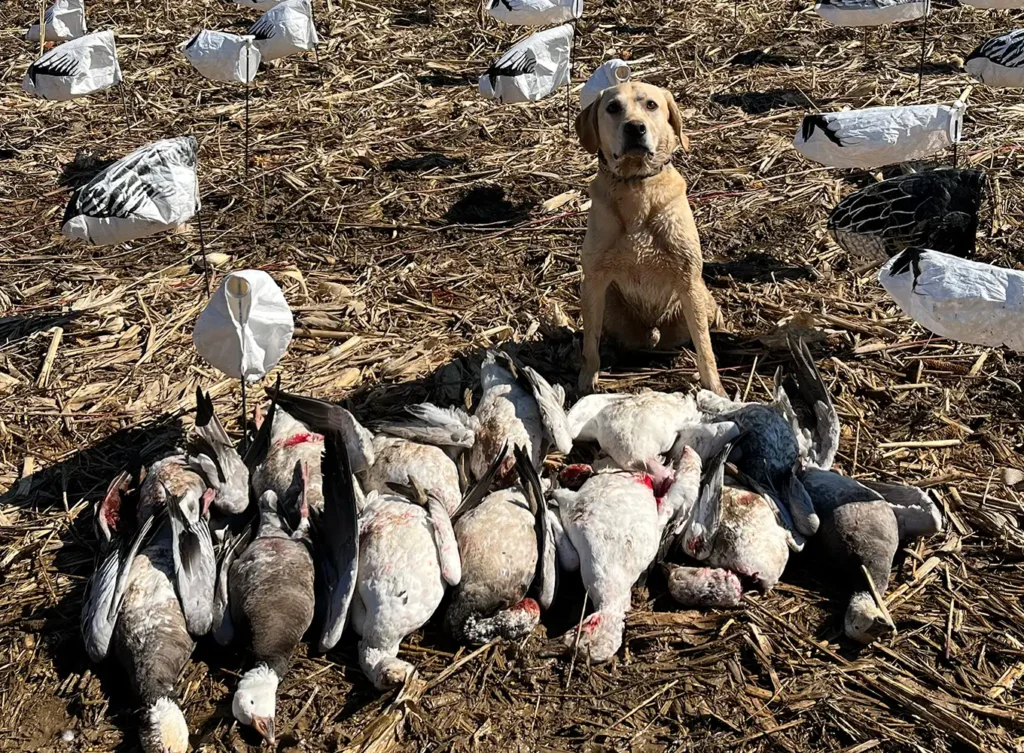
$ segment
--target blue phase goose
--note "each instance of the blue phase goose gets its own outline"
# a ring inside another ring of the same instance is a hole
[[[82,633],[90,659],[100,662],[113,650],[145,706],[140,733],[144,753],[185,753],[188,748],[188,726],[176,701],[175,684],[194,647],[193,638],[206,632],[212,620],[212,593],[207,584],[211,564],[212,546],[201,504],[210,500],[200,479],[176,457],[154,464],[140,488],[136,511],[125,510],[124,496],[131,486],[128,474],[122,473],[111,484],[96,516],[104,555],[89,583],[82,618]]]
[[[254,491],[259,501],[251,524],[225,543],[218,581],[218,641],[228,643],[236,632],[247,636],[253,665],[241,678],[232,701],[234,718],[255,728],[271,745],[275,741],[276,691],[289,666],[292,653],[313,620],[316,604],[315,575],[320,571],[325,611],[319,642],[322,651],[334,647],[345,625],[355,583],[358,540],[356,501],[348,455],[340,432],[328,432],[323,441],[323,503],[320,509],[310,506],[308,463],[296,460],[298,483],[288,489],[285,498],[254,480]],[[271,444],[273,431],[261,427],[263,451]],[[271,407],[267,420],[274,421],[284,414]],[[267,460],[257,455],[249,460],[255,464]]]
[[[710,420],[724,420],[734,422],[743,433],[736,441],[730,458],[739,470],[782,503],[783,513],[791,517],[799,533],[808,536],[816,532],[819,520],[811,502],[799,479],[799,472],[803,466],[831,467],[839,442],[839,424],[827,390],[805,344],[790,337],[789,345],[797,368],[795,381],[803,399],[813,412],[816,424],[811,430],[802,427],[782,383],[780,370],[776,375],[775,398],[771,404],[735,402],[702,389],[697,397],[697,404]]]

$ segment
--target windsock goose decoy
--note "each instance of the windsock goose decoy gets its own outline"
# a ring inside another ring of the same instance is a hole
[[[939,169],[893,177],[868,186],[845,197],[829,214],[828,228],[837,243],[859,262],[882,262],[912,246],[928,248],[962,257],[974,255],[980,210],[986,187],[985,173],[980,170],[954,169]]]
[[[560,519],[565,535],[560,542],[563,549],[573,550],[567,555],[559,552],[563,564],[578,562],[583,582],[595,611],[583,621],[578,638],[580,649],[588,653],[592,663],[600,663],[611,659],[622,644],[626,614],[630,609],[630,588],[655,560],[663,530],[679,508],[691,508],[696,502],[700,484],[701,462],[696,452],[687,447],[682,449],[671,486],[666,490],[655,490],[652,478],[646,473],[613,472],[599,473],[588,478],[578,490],[559,489],[551,493],[558,505]],[[572,632],[566,638],[566,645],[572,647],[578,639]]]
[[[790,337],[790,349],[797,367],[796,380],[797,386],[816,419],[814,429],[802,428],[780,378],[781,372],[777,373],[775,399],[771,404],[734,402],[706,390],[698,392],[697,404],[710,419],[733,421],[743,433],[736,441],[731,459],[741,471],[771,494],[776,495],[787,508],[799,532],[805,536],[814,535],[819,522],[809,498],[796,476],[802,465],[829,468],[838,449],[839,431],[838,419],[827,390],[805,344]]]
[[[87,31],[84,4],[84,0],[56,0],[53,5],[49,6],[44,15],[44,36],[46,41],[66,41],[83,36]],[[34,23],[27,32],[27,39],[31,42],[40,42],[41,31],[39,23]]]
[[[578,401],[568,413],[569,430],[574,441],[596,441],[602,450],[623,470],[645,470],[658,481],[666,478],[665,460],[675,447],[687,446],[693,448],[704,461],[715,454],[722,445],[739,434],[737,426],[729,421],[705,422],[693,396],[649,391],[636,394],[590,394]]]
[[[540,480],[524,449],[518,446],[515,450],[516,466],[520,476],[520,486],[496,491],[487,496],[474,508],[456,521],[454,530],[461,558],[462,576],[446,615],[448,628],[457,640],[480,646],[498,637],[511,641],[520,640],[537,626],[542,609],[548,609],[554,599],[556,574],[554,535],[551,529]],[[532,587],[537,599],[526,596]]]
[[[565,394],[561,385],[552,385],[531,367],[519,367],[507,353],[488,351],[481,367],[482,397],[472,417],[459,409],[444,409],[428,404],[413,407],[409,411],[413,417],[410,421],[386,423],[378,428],[383,432],[408,439],[455,448],[468,448],[470,471],[475,479],[482,478],[503,445],[526,447],[535,467],[540,467],[546,453],[551,446],[566,454],[571,451],[572,441],[564,408]],[[506,485],[514,480],[512,455],[508,455],[498,474],[498,481]]]
[[[186,223],[200,208],[197,173],[198,143],[192,135],[155,141],[137,149],[100,172],[73,193],[65,211],[61,231],[67,237],[80,239],[94,245],[114,245],[174,228]],[[76,44],[88,38],[84,38],[67,44]],[[66,44],[53,51],[64,49]]]
[[[1024,283],[1024,271],[968,260],[926,249],[911,247],[891,259],[879,272],[878,280],[905,314],[929,331],[952,340],[994,347],[1005,346],[1019,352],[1024,352],[1024,329],[1020,325],[1024,302],[1020,292]]]
[[[143,753],[187,753],[189,740],[188,726],[177,703],[175,689],[178,677],[191,655],[194,645],[176,588],[176,566],[170,530],[166,523],[167,509],[150,506],[142,523],[137,526],[132,511],[126,510],[123,497],[130,487],[129,475],[123,472],[111,484],[97,512],[97,525],[105,555],[89,582],[82,618],[82,631],[88,654],[93,661],[102,661],[111,650],[128,673],[133,688],[144,704],[140,735]]]
[[[82,36],[57,46],[46,52],[30,65],[22,82],[24,92],[52,101],[66,101],[98,92],[121,83],[122,73],[118,62],[114,34],[111,29]]]

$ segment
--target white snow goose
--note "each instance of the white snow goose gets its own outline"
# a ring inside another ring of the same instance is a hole
[[[80,239],[94,245],[114,245],[174,228],[187,222],[199,209],[197,170],[198,144],[193,136],[185,136],[153,142],[138,149],[104,169],[85,185],[74,192],[64,214],[61,231],[67,237]]]
[[[972,256],[975,249],[980,207],[986,191],[986,176],[982,170],[941,169],[899,176],[878,182],[851,194],[842,200],[829,215],[828,228],[837,243],[860,262],[884,261],[911,246],[931,248],[958,256]]]
[[[988,86],[1006,88],[1024,88],[1024,29],[1017,29],[987,40],[972,51],[964,62],[964,67],[970,75]]]
[[[518,446],[515,450],[516,467],[520,477],[520,486],[493,492],[455,520],[454,530],[461,558],[462,576],[446,615],[447,628],[457,640],[481,646],[498,637],[511,641],[520,640],[538,625],[541,610],[549,608],[554,599],[556,574],[554,537],[540,480],[525,451]],[[532,587],[537,599],[527,597]]]
[[[569,569],[578,566],[590,601],[596,610],[585,619],[580,627],[578,644],[594,664],[610,660],[622,644],[626,614],[630,607],[630,593],[633,585],[655,560],[664,528],[680,508],[691,509],[696,502],[700,486],[701,462],[695,451],[685,446],[673,471],[674,480],[668,490],[655,489],[653,480],[648,473],[610,472],[599,473],[588,478],[578,490],[558,489],[551,493],[557,503],[564,536],[558,539],[560,562]],[[564,639],[567,647],[576,645],[577,637],[572,632]]]
[[[646,471],[659,483],[669,480],[670,472],[664,460],[674,449],[685,445],[694,449],[703,460],[710,459],[725,443],[738,435],[738,428],[731,421],[711,422],[705,421],[692,396],[650,391],[636,394],[591,394],[578,401],[568,413],[569,431],[574,441],[593,441],[623,470]]]
[[[791,516],[799,533],[808,536],[816,532],[819,522],[810,500],[796,474],[806,464],[826,468],[830,467],[838,447],[839,424],[827,390],[805,344],[790,337],[790,349],[797,367],[796,383],[801,395],[815,418],[814,429],[803,429],[782,383],[781,368],[776,375],[775,398],[771,404],[743,403],[726,399],[704,389],[698,393],[697,404],[709,419],[733,421],[743,433],[736,440],[731,458],[739,470],[780,501],[784,517]]]
[[[315,580],[317,566],[321,571],[326,609],[319,645],[323,651],[333,647],[343,631],[355,583],[358,540],[355,497],[347,452],[339,435],[331,432],[324,439],[324,494],[322,511],[310,506],[307,494],[309,476],[305,460],[297,460],[300,483],[281,499],[273,489],[254,486],[259,499],[259,510],[248,529],[226,544],[218,581],[219,641],[228,642],[236,631],[248,636],[253,666],[241,677],[232,703],[233,715],[242,723],[253,726],[271,745],[275,742],[276,691],[290,664],[292,653],[313,620],[316,604]]]
[[[132,484],[128,473],[122,473],[112,482],[97,511],[96,519],[104,555],[89,583],[82,618],[82,632],[89,657],[99,663],[112,649],[129,676],[132,686],[145,705],[140,734],[144,753],[185,753],[188,749],[188,726],[176,701],[175,684],[193,649],[193,636],[208,630],[201,595],[210,563],[206,558],[212,551],[205,519],[187,520],[179,504],[184,500],[169,490],[184,491],[187,498],[198,478],[179,462],[156,463],[140,489],[137,510],[126,509],[124,495]],[[166,526],[166,514],[171,513],[172,526]]]
[[[519,367],[506,352],[487,351],[481,369],[482,397],[472,417],[458,408],[444,409],[428,404],[407,408],[413,420],[385,423],[378,427],[380,431],[415,441],[447,447],[468,449],[470,472],[475,479],[482,478],[503,445],[527,447],[534,467],[540,467],[547,452],[551,446],[566,454],[571,451],[572,443],[564,408],[565,394],[561,385],[552,385],[531,367]],[[514,461],[510,454],[498,471],[498,483],[506,486],[514,482]]]
[[[351,609],[353,627],[361,637],[358,647],[360,665],[375,687],[381,690],[399,686],[415,673],[414,666],[398,658],[399,644],[409,634],[426,624],[440,604],[447,585],[458,585],[461,579],[461,564],[451,521],[442,503],[433,496],[426,496],[426,507],[404,496],[388,493],[368,492],[359,519],[359,562],[356,592]]]

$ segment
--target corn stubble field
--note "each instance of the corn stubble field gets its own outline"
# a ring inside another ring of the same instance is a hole
[[[0,751],[136,750],[135,701],[118,666],[89,666],[78,633],[78,610],[93,560],[92,507],[118,469],[167,453],[189,428],[195,385],[210,387],[224,416],[237,412],[237,387],[197,359],[189,335],[205,299],[196,228],[115,248],[88,248],[58,235],[68,190],[89,168],[155,139],[191,133],[199,139],[206,247],[223,271],[264,268],[282,285],[297,316],[298,336],[279,369],[285,389],[346,401],[361,419],[375,418],[413,401],[459,402],[474,387],[482,348],[502,342],[553,380],[574,385],[579,362],[578,251],[585,228],[585,184],[596,165],[567,130],[564,93],[536,105],[500,107],[476,94],[476,77],[516,36],[467,3],[318,0],[323,84],[312,59],[288,58],[260,73],[252,97],[253,166],[247,180],[243,170],[243,89],[199,79],[176,48],[199,28],[243,31],[259,14],[221,1],[95,3],[87,8],[90,29],[115,28],[134,121],[129,132],[116,91],[65,104],[28,100],[19,81],[39,50],[20,36],[40,8],[18,0],[0,7],[0,558]],[[732,611],[688,612],[674,608],[657,573],[635,595],[621,656],[601,668],[545,655],[543,631],[521,644],[460,650],[435,621],[403,646],[423,678],[398,697],[378,695],[360,673],[351,638],[325,658],[302,647],[279,693],[279,750],[466,751],[1015,751],[1024,746],[1024,711],[1017,682],[1024,672],[1022,499],[1000,481],[999,468],[1021,467],[1020,358],[936,339],[901,316],[867,270],[858,272],[828,238],[823,222],[831,205],[866,179],[799,159],[789,143],[805,110],[953,100],[970,84],[956,61],[992,34],[1022,25],[1020,16],[939,5],[930,23],[923,97],[916,98],[921,26],[874,31],[866,42],[861,32],[826,27],[802,0],[598,2],[585,3],[575,64],[575,86],[607,56],[629,56],[640,78],[672,89],[684,109],[693,152],[680,156],[704,245],[707,278],[728,322],[713,338],[726,387],[767,399],[789,327],[809,338],[844,424],[839,466],[849,474],[913,481],[932,490],[948,517],[946,531],[901,553],[887,601],[900,632],[889,641],[861,650],[841,636],[845,594],[810,552],[794,557],[779,588]],[[981,259],[1016,266],[1020,247],[1022,107],[1013,91],[973,90],[959,160],[989,169],[993,196],[979,243]],[[196,748],[205,751],[256,751],[257,740],[232,721],[229,699],[244,657],[202,641],[179,686]],[[690,389],[696,377],[692,355],[686,352],[607,362],[606,389]],[[579,581],[564,587],[560,608],[544,619],[548,637],[562,635],[580,616]]]

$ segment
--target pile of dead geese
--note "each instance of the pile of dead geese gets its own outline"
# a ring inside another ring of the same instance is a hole
[[[254,431],[240,453],[217,417],[210,396],[197,389],[196,422],[184,448],[134,476],[126,471],[113,480],[95,515],[102,548],[83,608],[82,630],[89,657],[98,662],[114,651],[144,703],[140,734],[146,752],[185,753],[189,730],[173,690],[198,638],[210,633],[219,644],[243,644],[250,658],[233,694],[233,715],[271,742],[275,739],[276,693],[298,643],[310,631],[320,651],[331,651],[349,625],[358,636],[359,667],[379,690],[400,686],[416,669],[398,656],[401,641],[432,619],[448,589],[453,591],[443,622],[453,639],[471,645],[525,638],[555,601],[563,572],[579,570],[592,612],[555,645],[596,663],[610,660],[622,645],[633,585],[656,564],[664,570],[671,596],[690,609],[736,607],[745,589],[773,589],[791,556],[812,539],[851,591],[843,627],[848,637],[865,644],[896,630],[883,599],[899,542],[942,530],[940,512],[925,493],[911,486],[855,480],[831,469],[839,447],[840,423],[831,398],[805,343],[790,339],[795,389],[787,393],[779,371],[772,403],[734,401],[709,393],[589,394],[566,411],[564,390],[504,352],[487,352],[480,369],[481,397],[473,413],[424,403],[368,430],[343,406],[268,388],[269,408],[254,410]]]

